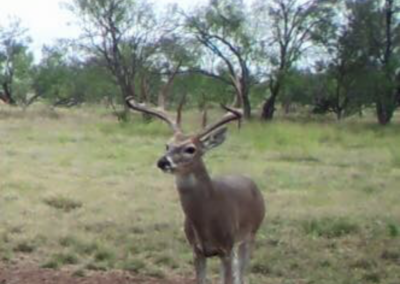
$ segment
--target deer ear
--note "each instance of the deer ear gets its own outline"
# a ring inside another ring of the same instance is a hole
[[[219,129],[200,139],[201,144],[203,149],[203,152],[205,152],[216,147],[220,145],[225,141],[227,129],[228,128],[224,127]]]

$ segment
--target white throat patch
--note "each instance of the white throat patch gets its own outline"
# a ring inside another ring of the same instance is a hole
[[[182,188],[193,187],[198,183],[196,178],[194,174],[191,174],[187,175],[183,175],[185,176],[178,175],[176,178],[176,182],[178,187]]]

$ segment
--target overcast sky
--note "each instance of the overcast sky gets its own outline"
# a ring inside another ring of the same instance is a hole
[[[72,15],[62,7],[61,3],[68,1],[64,0],[0,0],[0,25],[6,25],[11,16],[21,19],[23,27],[28,28],[29,34],[33,41],[32,48],[38,56],[43,44],[51,44],[54,39],[59,38],[66,38],[76,36],[78,32],[76,27],[68,23],[74,22]],[[198,3],[206,3],[208,0],[152,0],[158,5],[165,5],[168,3],[177,3],[185,9]]]

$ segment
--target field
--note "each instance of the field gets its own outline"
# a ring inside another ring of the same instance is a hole
[[[158,122],[144,123],[137,116],[132,123],[118,123],[105,109],[93,108],[54,111],[40,106],[25,112],[6,108],[0,110],[0,267],[32,266],[50,271],[69,271],[77,280],[96,273],[123,273],[165,283],[176,283],[173,279],[192,279],[192,255],[183,235],[182,224],[183,218],[172,176],[164,174],[156,168],[155,162],[163,152],[169,133],[166,126]],[[263,191],[267,204],[267,217],[260,231],[250,270],[250,283],[288,284],[303,283],[334,284],[375,283],[400,284],[400,124],[382,128],[364,118],[337,123],[332,121],[318,122],[309,120],[298,122],[282,119],[270,124],[249,122],[239,131],[232,125],[227,142],[206,157],[206,162],[212,174],[244,173],[252,177]],[[197,126],[195,113],[188,113],[186,128],[191,129]],[[218,262],[213,260],[210,268],[213,279],[218,275]]]

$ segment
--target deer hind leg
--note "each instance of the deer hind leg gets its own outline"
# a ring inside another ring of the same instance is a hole
[[[206,281],[207,268],[206,261],[206,257],[200,254],[196,253],[194,255],[194,262],[196,277],[196,284],[206,284],[207,280]]]
[[[241,279],[240,271],[240,267],[238,251],[238,247],[236,245],[229,254],[225,256],[221,257],[221,283],[224,284],[242,284]]]
[[[248,268],[250,260],[253,243],[253,239],[251,239],[243,242],[239,245],[238,254],[239,261],[240,277],[240,282],[241,284],[245,284],[245,279],[246,269]]]

